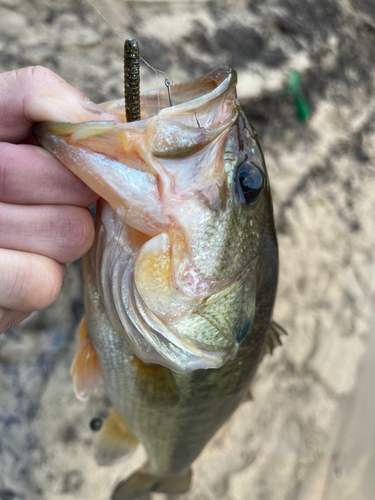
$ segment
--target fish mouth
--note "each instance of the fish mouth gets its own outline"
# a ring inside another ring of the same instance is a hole
[[[172,107],[165,88],[141,94],[142,121],[127,123],[108,122],[66,123],[43,123],[34,125],[33,133],[38,143],[47,149],[103,199],[99,205],[102,222],[89,257],[89,273],[94,280],[114,329],[126,338],[137,356],[146,363],[157,363],[182,373],[198,369],[220,368],[228,358],[236,355],[241,338],[250,328],[255,306],[255,268],[245,270],[250,279],[229,280],[222,283],[200,275],[189,258],[189,233],[184,225],[187,215],[202,221],[221,206],[220,188],[225,180],[223,153],[227,137],[238,116],[238,106],[235,87],[237,80],[236,72],[228,68],[220,68],[195,81],[172,87]],[[102,104],[103,109],[117,113],[124,118],[124,101]],[[226,319],[219,310],[230,308],[232,313]]]
[[[223,184],[225,175],[222,158],[225,141],[238,115],[236,92],[237,73],[233,70],[222,67],[199,79],[189,83],[173,86],[172,91],[174,106],[168,106],[166,89],[147,92],[141,95],[142,121],[126,123],[111,122],[59,123],[38,123],[33,126],[33,134],[38,143],[53,154],[69,169],[101,197],[108,201],[116,213],[131,226],[150,236],[158,235],[173,225],[173,215],[169,213],[167,201],[185,198],[199,197],[212,207],[219,207],[221,203],[218,187]],[[102,104],[103,108],[124,117],[124,99],[115,102]]]

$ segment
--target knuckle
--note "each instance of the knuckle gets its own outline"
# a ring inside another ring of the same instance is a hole
[[[60,294],[66,270],[64,265],[56,262],[50,258],[34,254],[25,254],[28,259],[28,263],[27,267],[23,266],[17,276],[23,279],[18,279],[19,285],[18,289],[12,292],[18,304],[23,305],[18,308],[24,310],[31,311],[44,309],[52,304],[56,301]]]
[[[14,82],[19,88],[23,88],[27,82],[34,80],[42,81],[51,76],[53,72],[47,68],[39,65],[30,66],[9,72],[9,81]]]
[[[0,201],[4,199],[6,195],[6,188],[8,173],[9,170],[7,165],[5,163],[1,162],[0,163]]]
[[[26,253],[18,253],[14,255],[14,263],[12,275],[12,280],[6,291],[9,302],[14,302],[20,305],[25,304],[27,305],[28,300],[27,292],[32,284],[30,271],[32,263],[30,256]]]
[[[47,76],[48,77],[53,74],[53,72],[47,68],[40,65],[35,65],[27,68],[29,75],[34,78],[43,78]]]
[[[37,309],[43,309],[49,306],[55,302],[58,298],[61,292],[62,287],[65,276],[65,273],[62,268],[66,269],[65,266],[57,263],[49,259],[48,263],[45,267],[45,273],[43,282],[43,286],[41,292],[40,301],[40,305]]]
[[[68,246],[67,249],[67,255],[68,261],[77,259],[85,253],[92,244],[94,229],[93,222],[90,213],[85,209],[74,207],[74,210],[70,210],[62,216],[63,220],[61,222],[61,234]]]
[[[42,309],[52,304],[59,297],[66,271],[66,266],[44,256],[27,252],[6,250],[0,250],[0,266],[4,280],[0,282],[0,305],[4,308],[20,312],[29,312]]]

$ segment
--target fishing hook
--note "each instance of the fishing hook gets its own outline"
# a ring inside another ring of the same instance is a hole
[[[169,80],[167,79],[165,79],[165,86],[167,87],[169,100],[170,107],[172,107],[173,106],[172,102],[171,91],[171,84]]]

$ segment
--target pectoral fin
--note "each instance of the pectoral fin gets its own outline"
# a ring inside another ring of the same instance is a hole
[[[77,398],[83,401],[87,399],[91,390],[93,389],[100,377],[100,370],[98,360],[91,339],[88,334],[86,326],[86,321],[84,316],[79,326],[78,333],[77,351],[71,367],[71,375],[73,379],[73,388]]]
[[[138,441],[131,433],[122,417],[113,409],[112,409],[110,414],[100,431],[97,444],[95,457],[98,464],[101,465],[110,465],[121,459],[127,459],[135,450],[138,445]]]
[[[149,405],[154,406],[173,406],[178,403],[179,397],[176,385],[171,371],[167,368],[157,364],[146,364],[137,358],[134,358],[134,364],[136,368],[136,372],[135,383],[141,398]]]

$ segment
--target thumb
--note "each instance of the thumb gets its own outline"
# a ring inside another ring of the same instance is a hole
[[[92,102],[81,92],[69,85],[66,81],[50,70],[41,66],[35,66],[0,74],[0,141],[16,143],[21,142],[27,138],[30,134],[31,127],[34,122],[53,121],[62,121],[76,123],[87,121],[123,121],[119,115],[106,112]]]

